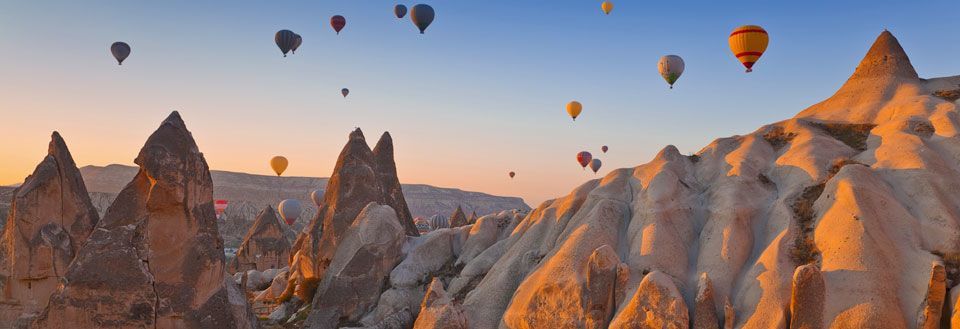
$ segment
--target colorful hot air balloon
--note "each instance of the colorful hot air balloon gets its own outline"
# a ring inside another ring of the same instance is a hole
[[[402,18],[406,15],[407,11],[407,7],[405,5],[401,4],[397,4],[394,9],[394,12],[397,18]]]
[[[600,159],[592,159],[590,162],[590,167],[595,174],[598,172],[602,165],[602,163]]]
[[[604,13],[608,15],[609,15],[611,11],[612,11],[614,6],[612,2],[608,1],[604,1],[601,5],[601,8]]]
[[[302,211],[302,207],[300,202],[295,199],[287,199],[280,202],[278,206],[278,211],[282,219],[289,225],[293,225],[300,215]]]
[[[342,88],[341,91],[341,93],[345,99],[349,93],[349,89],[345,88]]]
[[[285,171],[289,163],[285,157],[281,156],[274,156],[270,161],[271,167],[275,172],[279,177]]]
[[[516,173],[512,171],[510,172],[508,173],[510,174],[508,174],[511,179],[515,177]]]
[[[604,145],[601,148],[601,149],[603,153],[607,153],[608,149],[609,149],[608,146]]]
[[[299,34],[295,34],[295,39],[293,44],[290,50],[291,50],[292,53],[295,54],[295,52],[299,47],[302,43],[302,38]]]
[[[745,25],[736,28],[730,35],[728,40],[730,48],[733,53],[737,58],[746,68],[746,72],[752,72],[752,67],[765,51],[768,45],[769,39],[768,34],[762,27],[754,25]]]
[[[216,215],[218,219],[222,219],[224,213],[228,206],[228,201],[226,200],[216,200],[214,204]]]
[[[419,29],[422,35],[430,24],[431,24],[435,17],[435,13],[434,9],[430,6],[425,4],[417,4],[411,9],[410,14],[411,18],[413,22]]]
[[[659,73],[666,81],[670,85],[670,89],[672,89],[673,85],[682,74],[684,70],[685,66],[683,59],[676,55],[667,55],[660,58],[658,65]]]
[[[344,17],[340,15],[335,15],[330,18],[330,23],[334,30],[339,34],[340,31],[345,27],[346,23],[346,21]]]
[[[123,42],[116,42],[111,45],[110,49],[113,56],[118,61],[118,65],[122,65],[122,62],[128,57],[131,52],[131,48],[127,43]]]
[[[575,121],[577,117],[581,114],[582,110],[582,104],[577,101],[570,101],[566,106],[566,110],[570,117]]]
[[[323,192],[317,189],[316,189],[312,191],[311,191],[310,195],[311,199],[315,205],[319,208],[322,204]]]
[[[592,159],[592,154],[586,151],[583,151],[578,153],[576,158],[578,163],[584,168],[588,165],[589,165]]]
[[[275,35],[275,42],[280,49],[285,58],[288,52],[293,49],[296,42],[297,34],[289,30],[279,30]]]

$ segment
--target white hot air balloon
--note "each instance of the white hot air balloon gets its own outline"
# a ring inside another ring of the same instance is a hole
[[[312,191],[310,195],[312,200],[317,207],[319,208],[321,205],[323,196],[323,192],[318,189],[316,189]]]
[[[298,218],[302,212],[302,208],[301,204],[298,200],[294,199],[287,199],[282,201],[281,201],[278,207],[278,211],[282,219],[289,225],[293,225]]]

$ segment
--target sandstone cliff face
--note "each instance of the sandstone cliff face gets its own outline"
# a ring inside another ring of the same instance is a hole
[[[99,328],[104,327],[127,328],[256,328],[256,321],[242,294],[226,275],[222,243],[218,235],[212,196],[212,183],[206,162],[177,112],[173,112],[148,139],[135,161],[140,167],[138,174],[121,192],[66,271],[65,282],[50,299],[50,304],[37,322],[38,328]]]
[[[0,329],[16,322],[19,317],[38,313],[46,307],[49,297],[64,276],[70,263],[97,223],[99,218],[90,200],[78,169],[64,141],[58,133],[54,132],[49,143],[48,154],[21,186],[12,193],[11,211],[0,241]]]
[[[240,246],[235,257],[230,265],[230,272],[235,272],[251,270],[264,271],[270,269],[280,269],[288,265],[291,247],[284,233],[283,228],[272,206],[267,206],[258,215],[254,224],[250,229]]]

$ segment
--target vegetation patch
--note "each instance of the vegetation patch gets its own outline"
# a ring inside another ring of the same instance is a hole
[[[847,165],[862,165],[866,166],[866,165],[857,161],[850,159],[836,159],[829,170],[828,175],[827,181],[833,178],[841,169],[843,167]]]
[[[871,124],[830,123],[810,123],[815,127],[823,131],[832,137],[842,142],[852,148],[861,152],[867,149],[866,141],[875,125]]]
[[[758,175],[758,180],[764,185],[770,187],[775,187],[775,183],[771,180],[766,175],[761,173],[761,174]]]
[[[929,138],[935,133],[935,129],[932,124],[926,121],[912,120],[909,123],[909,128],[911,132],[918,136],[925,138]]]
[[[954,102],[960,99],[960,89],[955,89],[951,90],[943,90],[935,91],[932,95],[951,102]]]
[[[814,220],[816,215],[814,207],[814,203],[821,195],[825,187],[825,183],[806,187],[798,197],[793,200],[791,207],[799,229],[797,233],[794,237],[794,243],[790,251],[792,259],[797,266],[815,262],[819,255],[818,251],[812,237]]]
[[[780,126],[775,126],[768,130],[762,137],[765,140],[774,148],[774,150],[778,151],[791,142],[795,138],[797,134],[792,132],[786,132],[784,128]]]
[[[695,164],[699,162],[701,159],[701,157],[699,155],[695,154],[691,154],[686,157],[691,161],[691,162]]]

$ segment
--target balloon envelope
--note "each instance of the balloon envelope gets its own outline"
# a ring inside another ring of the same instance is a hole
[[[577,154],[577,162],[584,168],[588,165],[589,165],[592,159],[592,155],[591,153],[586,151],[582,151]]]
[[[515,172],[511,171],[510,173],[509,171],[509,176],[510,178],[514,178],[516,174]]]
[[[289,163],[285,157],[281,156],[274,156],[270,161],[271,167],[278,176],[282,175]]]
[[[660,74],[670,86],[672,90],[673,85],[682,74],[685,68],[685,64],[682,58],[676,55],[668,55],[661,57],[658,63],[658,69]]]
[[[296,41],[297,34],[289,30],[279,30],[275,35],[275,42],[285,57],[290,50],[294,48]]]
[[[410,13],[411,19],[418,28],[423,35],[425,31],[435,18],[435,14],[434,10],[431,6],[424,4],[417,4],[411,9]]]
[[[228,206],[228,201],[226,200],[216,200],[214,204],[216,214],[218,218],[221,218]]]
[[[612,11],[614,6],[612,2],[608,1],[604,1],[601,5],[601,8],[604,13],[608,15],[609,15],[611,11]]]
[[[600,159],[592,159],[590,162],[590,167],[594,173],[597,173],[598,172],[602,165],[602,163]]]
[[[118,65],[122,65],[122,62],[128,57],[131,52],[131,48],[127,43],[123,42],[116,42],[112,44],[110,49],[112,54],[118,62]]]
[[[730,35],[728,41],[731,50],[735,56],[746,68],[746,72],[752,72],[752,68],[766,50],[769,42],[768,34],[762,27],[754,25],[745,25],[736,28]]]
[[[605,153],[607,152],[609,148],[607,147],[609,146],[603,145],[601,148],[602,152]]]
[[[344,98],[345,97],[349,94],[349,89],[345,88],[343,88],[342,87],[341,92]]]
[[[300,215],[302,211],[302,207],[300,202],[295,199],[287,199],[280,202],[278,206],[278,211],[282,219],[289,225],[293,225]]]
[[[315,205],[319,208],[321,205],[323,196],[323,192],[317,189],[311,191],[310,195],[311,199]]]
[[[334,30],[339,34],[340,31],[345,27],[346,23],[346,21],[344,17],[340,15],[336,15],[332,17],[331,18],[330,23]]]
[[[397,4],[394,9],[394,12],[397,18],[402,18],[406,15],[407,11],[407,7],[405,5],[401,4]]]
[[[290,50],[291,50],[291,52],[295,54],[295,52],[299,47],[302,43],[302,38],[299,34],[295,34],[295,37],[294,42]]]
[[[566,106],[566,110],[569,116],[575,121],[577,117],[581,114],[582,110],[582,104],[577,101],[570,101]]]

